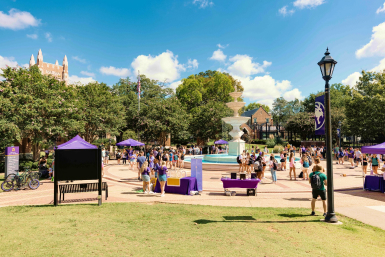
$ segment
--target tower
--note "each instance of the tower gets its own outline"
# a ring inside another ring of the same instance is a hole
[[[68,63],[66,55],[65,56],[63,60],[63,65],[62,78],[63,82],[64,80],[67,84],[68,80]]]
[[[32,54],[30,59],[29,66],[30,67],[36,64],[35,63],[34,55]]]
[[[39,66],[43,64],[43,57],[41,49],[40,49],[37,56],[37,65]]]

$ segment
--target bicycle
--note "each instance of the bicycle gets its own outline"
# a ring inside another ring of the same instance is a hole
[[[1,189],[6,192],[13,190],[11,189],[18,190],[22,189],[28,186],[29,188],[33,190],[37,189],[40,185],[40,181],[35,177],[40,177],[39,173],[30,171],[26,166],[25,170],[22,175],[14,174],[9,174],[1,185]],[[19,169],[15,171],[19,172]]]

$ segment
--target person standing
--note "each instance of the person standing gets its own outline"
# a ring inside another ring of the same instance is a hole
[[[354,167],[354,151],[352,147],[350,147],[348,154],[349,161],[351,165],[351,167],[355,168]]]
[[[134,170],[133,167],[134,164],[136,164],[136,160],[137,156],[135,151],[134,150],[130,156],[130,161],[131,169]]]
[[[285,158],[282,150],[280,153],[280,155],[281,161],[280,159],[281,166],[281,170],[282,172],[285,168],[286,170],[285,163]]]
[[[237,158],[237,162],[239,165],[239,173],[242,172],[243,164],[242,163],[243,159],[242,161],[243,158],[241,153],[240,156],[239,154]]]
[[[263,170],[262,168],[262,179],[265,179],[265,173],[266,165],[267,161],[264,155],[266,154],[263,152],[262,153],[261,158],[262,166]]]
[[[150,153],[149,162],[149,168],[152,169],[154,168],[154,162],[155,158],[153,154],[154,153]]]
[[[277,181],[276,172],[278,168],[277,161],[274,156],[273,153],[270,157],[270,168],[272,180],[273,184],[276,184]]]
[[[308,176],[309,162],[307,157],[306,154],[304,154],[301,159],[302,168],[303,176],[303,180],[308,180]]]
[[[344,154],[345,156],[344,151],[342,147],[339,149],[338,158],[339,161],[338,164],[342,164],[343,166],[344,162]]]
[[[105,154],[105,159],[104,163],[107,165],[108,165],[109,157],[110,152],[108,151],[110,150],[106,149]]]
[[[144,152],[142,151],[139,153],[139,157],[137,159],[138,165],[139,163],[138,176],[138,180],[141,181],[141,174],[140,169],[144,163],[145,161],[146,163],[146,157],[144,156]]]
[[[362,158],[362,154],[360,150],[360,149],[357,148],[355,153],[356,161],[356,166],[357,168],[360,162],[361,164]]]
[[[366,176],[368,164],[368,158],[365,153],[362,155],[362,166],[363,172]]]
[[[122,164],[127,164],[127,155],[128,157],[126,149],[124,149],[122,155],[122,160],[123,160]]]
[[[101,153],[102,155],[102,163],[104,163],[105,159],[105,148],[103,148]]]
[[[319,196],[320,196],[322,200],[324,213],[323,216],[326,216],[326,195],[325,184],[327,187],[327,176],[323,173],[321,172],[322,168],[323,167],[319,165],[315,165],[313,168],[313,172],[309,174],[309,184],[311,185],[312,189],[312,195],[311,208],[312,210],[311,215],[315,215],[315,203],[318,197]],[[317,158],[316,157],[315,163],[319,163],[319,159]]]
[[[292,151],[290,154],[289,160],[290,162],[289,167],[290,165],[289,177],[290,175],[290,180],[292,180],[292,173],[293,171],[294,179],[295,180],[296,180],[296,176],[295,165],[294,153]]]
[[[116,154],[116,157],[118,165],[120,165],[121,155],[121,151],[120,148]]]
[[[162,165],[161,166],[158,170],[158,179],[160,184],[161,192],[161,197],[164,197],[165,195],[165,186],[167,179],[167,174],[168,170],[167,169],[166,162],[162,161]]]
[[[372,167],[374,174],[378,174],[378,172],[379,160],[377,156],[378,155],[372,154],[371,160],[372,166]]]
[[[151,171],[149,167],[148,168],[148,163],[149,162],[145,161],[142,166],[140,170],[142,176],[143,184],[143,193],[145,194],[149,194],[150,192],[150,171]]]

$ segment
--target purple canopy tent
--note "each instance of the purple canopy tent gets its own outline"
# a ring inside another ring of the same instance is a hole
[[[81,138],[78,134],[77,136],[70,140],[65,143],[61,144],[62,145],[57,146],[57,149],[97,149],[98,147],[89,143]]]
[[[128,139],[124,141],[120,142],[115,145],[119,146],[141,146],[145,145],[145,144],[138,141],[134,140],[130,138],[131,139]]]
[[[364,146],[361,148],[361,152],[363,153],[374,154],[385,154],[385,142],[383,143],[371,146]]]
[[[228,144],[228,142],[224,140],[220,139],[222,140],[215,141],[214,144]]]

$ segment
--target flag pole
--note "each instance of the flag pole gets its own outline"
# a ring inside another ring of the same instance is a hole
[[[138,82],[137,86],[138,96],[138,110],[139,112],[137,113],[140,113],[140,97],[141,87],[140,76],[140,72],[138,69]],[[138,136],[138,140],[140,140],[140,136],[139,129],[137,132]]]

